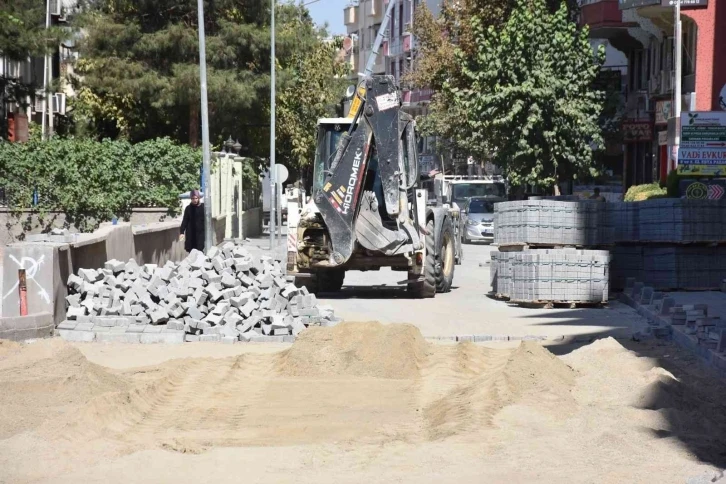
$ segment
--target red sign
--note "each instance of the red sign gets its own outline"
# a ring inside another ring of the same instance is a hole
[[[644,121],[640,122],[625,122],[622,124],[623,138],[624,142],[628,143],[631,142],[652,141],[653,135],[653,129],[652,124],[648,121]]]

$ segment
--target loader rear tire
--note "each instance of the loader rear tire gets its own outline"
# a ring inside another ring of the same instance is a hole
[[[453,281],[455,264],[455,241],[451,221],[447,218],[442,225],[441,232],[439,239],[438,256],[436,260],[436,292],[441,293],[450,292]]]
[[[408,284],[407,290],[414,298],[433,298],[436,293],[436,270],[435,247],[435,238],[434,234],[435,228],[434,220],[428,220],[426,227],[427,234],[425,238],[426,254],[426,259],[424,262],[424,280]],[[409,279],[417,276],[409,273]]]

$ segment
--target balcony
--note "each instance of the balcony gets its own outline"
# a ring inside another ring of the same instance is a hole
[[[403,105],[409,107],[416,107],[424,103],[430,103],[433,93],[433,89],[419,89],[418,88],[411,90],[403,90]]]
[[[383,0],[368,0],[365,2],[366,8],[366,13],[369,17],[373,17],[375,21],[383,18],[382,17],[384,12],[383,5]]]
[[[580,15],[580,24],[589,26],[590,31],[589,36],[595,39],[607,39],[616,48],[622,51],[626,51],[632,47],[639,47],[640,43],[632,35],[632,29],[639,27],[637,23],[625,21],[618,0],[583,0]]]
[[[413,44],[413,39],[411,34],[406,33],[402,36],[391,40],[387,45],[387,51],[384,55],[395,57],[400,55],[411,51]]]
[[[346,26],[357,25],[358,21],[358,9],[359,7],[355,5],[351,5],[344,9],[344,23]]]
[[[583,0],[581,8],[581,24],[587,24],[591,30],[601,26],[614,25],[622,24],[622,14],[619,8],[619,4],[617,0]]]

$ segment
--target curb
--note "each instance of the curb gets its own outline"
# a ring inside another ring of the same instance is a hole
[[[680,325],[673,325],[669,318],[657,314],[648,307],[637,302],[629,295],[622,293],[619,300],[633,308],[647,319],[653,327],[648,329],[653,330],[651,334],[642,335],[646,337],[653,336],[657,338],[670,340],[680,347],[688,351],[698,358],[702,363],[713,370],[723,378],[726,378],[726,354],[720,354],[712,350],[699,345],[697,340],[694,336],[687,334],[681,329]]]

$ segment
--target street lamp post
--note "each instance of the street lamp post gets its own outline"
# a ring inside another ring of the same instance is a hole
[[[210,154],[209,131],[206,64],[204,17],[203,4],[203,0],[198,0],[198,23],[200,70],[200,78],[202,130],[203,170],[203,184],[205,231],[205,252],[210,250],[213,244],[212,233],[212,213],[210,189],[211,185],[210,178]]]
[[[276,0],[271,0],[271,90],[270,94],[271,98],[270,141],[270,162],[269,166],[270,176],[270,220],[269,224],[270,230],[270,250],[274,250],[275,234],[275,222],[277,198],[276,194],[275,165],[275,142],[276,120],[275,114],[276,106],[275,83],[276,79],[275,50],[275,41],[276,37],[275,28],[275,16]]]

